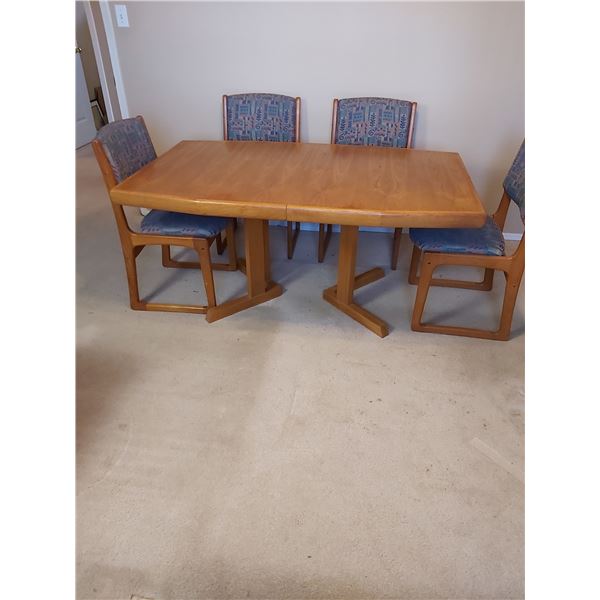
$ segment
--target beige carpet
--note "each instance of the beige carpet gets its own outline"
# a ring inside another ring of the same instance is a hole
[[[210,325],[198,315],[134,312],[129,309],[124,268],[112,212],[90,147],[77,151],[77,593],[79,599],[296,598],[501,599],[523,597],[524,318],[522,289],[509,343],[414,333],[408,327],[415,289],[406,282],[411,243],[403,236],[399,270],[389,271],[390,234],[360,233],[359,269],[383,265],[387,277],[359,291],[360,302],[390,323],[391,335],[381,340],[323,301],[320,292],[335,281],[338,239],[334,235],[325,265],[315,264],[316,234],[302,231],[293,262],[285,258],[285,230],[272,227],[273,273],[287,290],[281,298]],[[498,274],[494,293],[433,289],[429,315],[457,323],[495,326],[505,279]],[[145,249],[138,259],[142,294],[176,302],[201,302],[204,293],[199,272],[161,268],[159,249]],[[217,298],[226,299],[243,291],[246,282],[241,272],[216,272]]]

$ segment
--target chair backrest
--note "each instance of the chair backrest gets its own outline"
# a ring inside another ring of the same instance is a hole
[[[333,113],[331,143],[336,144],[385,146],[389,147],[408,148],[412,147],[413,130],[417,103],[409,101],[375,97],[361,97],[357,98],[333,99]]]
[[[522,221],[525,222],[525,141],[523,141],[510,169],[504,180],[503,185],[504,190],[510,199],[518,206]]]
[[[113,122],[106,125],[99,130],[95,140],[100,145],[112,172],[116,185],[156,158],[156,153],[143,119],[140,115],[136,117]]]
[[[223,131],[225,140],[266,141],[300,142],[300,99],[284,95],[260,93],[223,95]]]

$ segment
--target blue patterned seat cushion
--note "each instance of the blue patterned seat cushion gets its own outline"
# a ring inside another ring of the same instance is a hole
[[[183,236],[205,238],[212,237],[224,229],[227,223],[227,219],[219,217],[214,217],[199,215],[195,215],[157,210],[153,210],[143,218],[141,225],[141,232],[149,234],[157,234],[173,236]]]
[[[357,145],[368,145],[406,148],[408,143],[412,103],[408,101],[383,98],[362,97],[342,99],[338,100],[338,110],[334,142],[338,144]]]
[[[110,123],[101,128],[96,137],[102,144],[117,183],[119,183],[137,171],[143,166],[156,158],[156,153],[149,135],[142,118],[138,116]]]
[[[227,97],[227,140],[295,142],[297,137],[296,126],[296,103],[295,98],[289,96],[272,94],[259,94],[254,93],[231,95]]]
[[[409,232],[412,242],[423,251],[451,253],[488,255],[503,256],[505,252],[505,244],[502,232],[489,215],[483,227],[479,228],[445,228],[441,229],[429,228],[411,228]]]
[[[525,142],[524,140],[505,179],[503,185],[505,192],[515,203],[519,208],[522,221],[525,222]]]

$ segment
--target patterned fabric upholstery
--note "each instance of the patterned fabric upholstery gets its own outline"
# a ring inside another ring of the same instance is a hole
[[[505,251],[505,244],[502,232],[492,218],[488,216],[486,222],[482,228],[448,228],[444,229],[426,228],[411,228],[409,232],[412,242],[423,251],[468,254],[475,254],[503,256]]]
[[[98,131],[97,138],[103,146],[117,183],[119,183],[156,158],[156,154],[150,137],[141,117],[138,116],[107,124]]]
[[[144,217],[141,223],[141,232],[151,234],[158,234],[172,236],[183,236],[205,238],[213,236],[225,229],[227,222],[225,218],[205,216],[171,212],[159,210],[152,210],[149,214]]]
[[[283,95],[250,93],[227,96],[227,140],[233,140],[274,141],[295,142],[297,134],[296,129],[296,103],[293,97]]]
[[[381,98],[362,97],[342,99],[338,100],[338,110],[336,128],[334,135],[334,142],[338,144],[357,145],[368,145],[406,148],[408,144],[411,111],[413,106],[409,101]]]
[[[515,203],[519,208],[522,221],[525,222],[525,142],[524,140],[504,181],[503,186],[506,193]]]

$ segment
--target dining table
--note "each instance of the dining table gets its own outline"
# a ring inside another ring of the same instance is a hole
[[[186,140],[180,142],[113,188],[110,193],[112,203],[193,214],[240,218],[244,220],[244,239],[245,255],[239,266],[247,275],[247,293],[208,309],[205,319],[212,322],[275,298],[283,293],[283,287],[272,279],[269,246],[269,219],[341,225],[337,282],[323,291],[323,299],[382,338],[390,332],[387,323],[357,303],[353,295],[356,290],[383,277],[385,272],[380,266],[356,275],[356,261],[359,226],[380,227],[466,228],[484,226],[486,213],[460,155],[456,152],[353,145],[248,141],[208,141]]]

